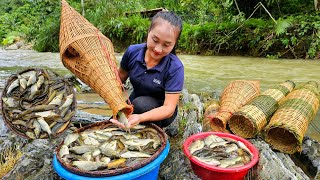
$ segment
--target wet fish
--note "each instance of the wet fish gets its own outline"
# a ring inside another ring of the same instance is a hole
[[[36,85],[39,89],[41,87],[45,80],[44,76],[42,75],[41,74],[38,78],[38,82],[37,80]]]
[[[63,96],[63,93],[58,94],[55,98],[54,96],[53,100],[48,104],[50,105],[51,104],[59,106],[61,105]]]
[[[7,105],[5,106],[11,107],[15,107],[16,105],[14,98],[10,97],[2,97],[3,102]]]
[[[123,167],[125,166],[126,160],[125,158],[120,158],[118,159],[117,159],[108,163],[107,168],[110,169],[114,169],[118,168]]]
[[[36,72],[34,71],[30,71],[33,73],[31,73],[27,82],[27,87],[34,84],[35,82],[36,84],[37,79]]]
[[[135,158],[139,157],[140,158],[145,157],[147,158],[152,156],[150,155],[142,152],[134,151],[128,151],[120,155],[120,157],[125,158]]]
[[[60,110],[64,108],[68,107],[72,104],[74,95],[72,94],[71,94],[67,96],[65,101],[59,108]]]
[[[126,128],[128,128],[128,123],[129,123],[127,118],[125,114],[123,113],[125,112],[120,111],[118,114],[119,118],[118,119],[119,122],[125,125]]]
[[[107,164],[103,162],[99,162],[87,161],[74,161],[73,160],[72,165],[77,167],[78,168],[82,170],[87,171],[97,170],[104,167],[107,167]]]
[[[22,87],[22,89],[26,89],[27,85],[27,83],[26,78],[25,80],[22,76],[18,75],[19,83],[20,83],[20,87]]]
[[[77,154],[83,154],[90,151],[90,152],[96,148],[95,146],[91,145],[83,145],[79,146],[75,146],[68,149],[72,152],[75,152]]]
[[[13,81],[9,86],[6,93],[9,94],[13,91],[11,90],[13,90],[18,87],[19,87],[20,83],[20,81],[21,80],[17,79]]]
[[[62,145],[59,152],[60,157],[62,158],[66,155],[69,154],[69,149],[66,145]]]
[[[220,161],[212,157],[195,157],[196,159],[207,164],[211,165],[216,166],[221,164]]]
[[[241,161],[242,158],[238,156],[238,157],[227,159],[222,160],[220,161],[221,165],[220,163],[219,167],[224,167],[224,168],[229,166],[232,165],[236,164],[237,162]]]
[[[197,140],[195,141],[190,145],[189,150],[191,154],[192,154],[196,151],[203,148],[205,144],[204,143],[202,140]]]
[[[70,133],[72,134],[68,134],[64,140],[64,145],[67,146],[68,146],[79,138],[79,134],[77,133]]]
[[[36,137],[38,138],[40,134],[41,130],[41,126],[39,122],[36,120],[34,121],[33,122],[34,132]]]
[[[52,133],[50,128],[46,121],[45,121],[43,117],[38,117],[37,120],[40,125],[41,129],[46,132],[49,134],[47,135],[51,135],[51,133]]]

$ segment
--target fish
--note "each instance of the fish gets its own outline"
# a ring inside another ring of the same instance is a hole
[[[217,166],[221,164],[220,161],[212,157],[195,157],[196,159],[200,161],[210,165]]]
[[[36,112],[35,115],[38,116],[45,118],[60,117],[58,114],[53,111],[49,110],[51,111]]]
[[[238,157],[227,159],[225,159],[220,161],[221,165],[220,163],[219,167],[224,167],[225,168],[231,165],[233,165],[240,161],[241,161],[242,158],[239,156]]]
[[[59,106],[61,105],[63,96],[63,93],[58,94],[55,98],[54,96],[53,100],[48,104],[50,105],[51,104]]]
[[[74,142],[78,139],[80,135],[77,133],[71,133],[67,135],[64,140],[64,144],[65,146],[69,146],[70,144]]]
[[[96,148],[95,146],[91,145],[83,145],[79,146],[75,146],[68,149],[72,152],[75,152],[77,154],[83,154],[90,151],[90,152]]]
[[[235,151],[239,150],[238,149],[238,146],[235,144],[229,144],[231,145],[227,145],[226,148],[226,152],[229,153]]]
[[[29,99],[33,99],[35,95],[39,92],[39,89],[37,85],[35,84],[33,84],[30,89],[30,94]]]
[[[44,83],[45,79],[43,75],[41,75],[38,77],[38,81],[36,83],[37,88],[39,89],[42,85]]]
[[[62,159],[65,155],[69,154],[69,149],[66,145],[62,145],[59,152],[59,155]]]
[[[91,137],[86,137],[88,138],[84,139],[84,144],[89,145],[94,145],[99,146],[100,144],[96,139]]]
[[[22,89],[26,89],[27,85],[27,83],[26,78],[25,80],[22,76],[18,75],[19,83],[20,83],[20,87],[22,87]]]
[[[41,129],[46,132],[49,134],[47,135],[51,135],[51,133],[52,133],[50,128],[46,121],[45,121],[43,117],[38,117],[37,120],[40,125]]]
[[[119,111],[118,116],[118,121],[123,124],[124,124],[126,128],[128,128],[128,124],[129,122],[125,114],[123,113],[125,112]]]
[[[18,87],[20,86],[20,81],[21,80],[17,79],[15,80],[9,85],[6,93],[9,94],[13,91],[11,90],[13,90]]]
[[[36,72],[34,71],[30,71],[33,73],[31,73],[27,82],[27,87],[34,84],[35,82],[36,84],[37,79]]]
[[[92,154],[89,150],[88,152],[86,152],[81,156],[87,161],[91,161],[93,159]]]
[[[102,157],[100,160],[100,161],[106,163],[107,164],[112,160],[108,157]]]
[[[126,160],[125,158],[120,158],[118,159],[117,159],[108,163],[107,168],[108,169],[114,169],[118,168],[123,167],[125,166]]]
[[[121,154],[120,157],[125,158],[138,158],[136,157],[141,158],[145,157],[147,158],[152,156],[150,155],[142,152],[134,151],[128,151],[126,152]]]
[[[194,152],[203,148],[205,144],[204,143],[202,140],[197,140],[195,141],[190,145],[189,150],[192,155]]]
[[[245,144],[240,141],[237,141],[238,146],[243,149],[249,154],[252,159],[254,156],[250,150],[249,150]]]
[[[101,154],[101,150],[99,148],[95,148],[97,149],[94,149],[92,153],[92,157],[95,157],[100,155]]]
[[[2,97],[2,99],[6,106],[11,107],[9,108],[14,107],[16,106],[16,102],[15,102],[14,98],[10,97]]]
[[[82,170],[87,171],[97,170],[104,167],[107,167],[107,164],[103,162],[99,162],[87,161],[74,161],[73,160],[72,165],[77,167],[78,168]]]
[[[69,107],[73,102],[73,100],[74,94],[71,94],[67,96],[65,101],[59,108],[60,110],[64,108]]]

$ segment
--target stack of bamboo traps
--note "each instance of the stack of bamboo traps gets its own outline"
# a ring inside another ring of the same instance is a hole
[[[303,138],[307,130],[309,124],[314,118],[317,113],[319,106],[319,90],[317,82],[314,81],[310,81],[300,88],[295,90],[290,93],[281,101],[278,110],[274,114],[265,129],[266,133],[266,140],[273,148],[285,153],[293,154],[294,153],[301,150]]]
[[[218,131],[224,132],[226,128],[227,122],[235,111],[236,111],[254,98],[259,95],[260,91],[260,82],[258,81],[239,80],[235,80],[230,83],[224,90],[221,96],[220,101],[220,106],[219,110],[212,118],[212,122],[215,130]]]
[[[60,29],[60,37],[59,41],[60,51],[60,55],[64,66],[74,74],[82,81],[88,85],[104,99],[109,104],[113,111],[113,115],[115,118],[119,111],[123,111],[127,115],[131,114],[133,110],[133,107],[127,104],[122,89],[122,84],[117,72],[116,58],[115,58],[113,46],[112,42],[106,37],[93,25],[75,10],[64,0],[62,0],[61,22]]]
[[[279,106],[279,101],[283,98],[290,92],[294,89],[295,83],[291,81],[287,81],[285,82],[265,91],[260,95],[255,98],[249,103],[241,108],[236,112],[232,116],[228,122],[229,127],[232,132],[237,135],[246,138],[251,138],[258,134],[267,124],[272,115],[277,109]]]

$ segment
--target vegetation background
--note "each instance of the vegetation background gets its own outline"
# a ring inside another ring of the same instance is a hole
[[[134,12],[162,7],[175,12],[182,17],[185,25],[178,44],[177,52],[188,54],[215,55],[237,55],[276,58],[295,58],[320,59],[320,2],[316,0],[219,0],[164,0],[160,1],[150,0],[68,0],[69,4],[103,32],[113,43],[117,52],[122,52],[131,44],[145,42],[148,28],[151,20]],[[22,39],[33,44],[33,48],[38,51],[48,51],[55,52],[59,51],[58,45],[60,22],[60,0],[0,0],[0,42],[2,46],[7,46]],[[133,13],[126,17],[126,12]]]

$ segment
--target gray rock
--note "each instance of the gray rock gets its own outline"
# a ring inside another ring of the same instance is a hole
[[[17,44],[13,44],[5,48],[7,50],[15,50],[19,49],[18,45]]]

